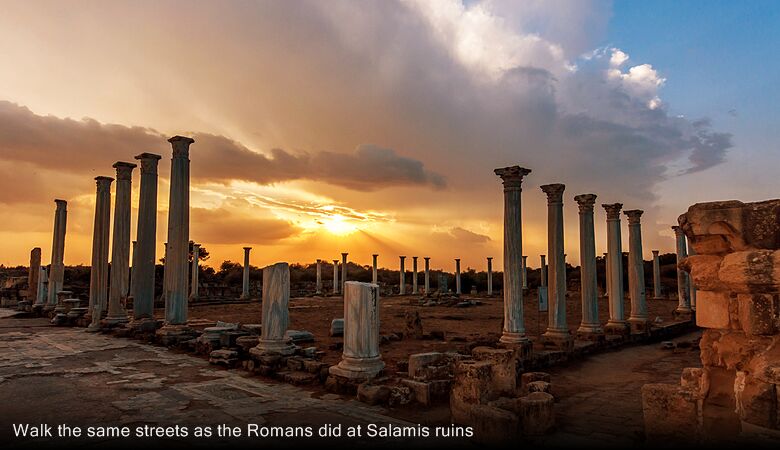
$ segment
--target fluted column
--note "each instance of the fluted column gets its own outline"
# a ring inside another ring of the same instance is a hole
[[[338,269],[338,265],[339,263],[337,259],[333,259],[335,260],[332,260],[333,264],[333,292],[334,296],[339,294]]]
[[[342,258],[341,267],[341,291],[343,295],[344,289],[344,283],[346,282],[347,274],[347,261],[348,253],[341,253]]]
[[[378,285],[351,281],[345,284],[344,307],[344,341],[342,358],[339,365],[329,367],[329,373],[334,376],[360,380],[365,380],[373,378],[381,372],[384,366],[379,349],[379,311],[378,306],[379,294]]]
[[[418,281],[417,277],[418,277],[417,263],[418,257],[416,256],[412,256],[413,262],[413,268],[412,273],[413,271],[412,282],[412,287],[413,295],[417,295],[418,293]]]
[[[143,153],[134,157],[140,162],[140,178],[139,201],[136,236],[138,257],[134,257],[133,270],[133,278],[135,282],[135,288],[133,304],[133,320],[150,319],[154,317],[154,305],[157,225],[158,175],[158,164],[162,156],[150,153]]]
[[[193,257],[191,272],[191,280],[190,299],[195,300],[199,299],[199,262],[200,244],[193,243],[192,249]]]
[[[524,346],[529,346],[530,342],[525,333],[524,323],[523,306],[522,278],[520,272],[522,261],[522,243],[521,186],[523,178],[532,171],[528,169],[517,166],[494,169],[495,174],[503,180],[504,204],[503,287],[504,307],[504,326],[500,342],[507,344],[520,344]]]
[[[317,259],[316,262],[316,295],[321,295],[322,293],[322,263],[321,259]]]
[[[250,290],[250,257],[251,247],[243,247],[244,252],[244,256],[242,280],[242,290],[241,299],[248,299],[251,297]],[[317,294],[321,293],[320,260],[317,260]]]
[[[378,258],[379,254],[373,254],[372,257],[372,283],[374,284],[378,284],[378,264],[377,266]]]
[[[557,183],[540,186],[541,190],[547,195],[548,205],[548,254],[550,262],[548,275],[549,279],[548,296],[549,301],[548,316],[548,327],[542,339],[547,343],[566,348],[572,341],[572,337],[569,331],[566,319],[566,290],[563,221],[563,203],[562,196],[566,185]]]
[[[461,288],[461,280],[460,259],[456,257],[455,262],[456,267],[455,271],[456,291],[456,295],[461,295],[462,291]]]
[[[492,297],[492,257],[487,257],[487,295]]]
[[[659,250],[652,250],[653,258],[653,293],[654,291],[653,299],[661,299],[661,290],[660,269]]]
[[[679,265],[683,259],[687,258],[686,237],[679,226],[671,226],[675,233],[676,247],[677,278],[678,290],[678,304],[675,313],[684,316],[690,316],[691,310],[689,280],[687,272],[681,269]]]
[[[424,257],[425,272],[424,287],[424,291],[425,295],[431,294],[430,293],[430,257]]]
[[[176,136],[168,140],[172,145],[173,153],[171,167],[169,211],[168,220],[168,259],[167,266],[169,288],[166,293],[166,325],[183,325],[187,323],[188,313],[189,237],[190,189],[190,171],[189,146],[195,141],[188,137]]]
[[[64,282],[64,259],[65,239],[67,224],[67,202],[64,200],[56,199],[55,219],[53,241],[52,257],[47,288],[48,289],[46,305],[44,309],[53,309],[57,304],[57,292],[62,290]]]
[[[400,263],[399,286],[399,295],[404,295],[405,293],[405,256],[400,256]]]
[[[686,277],[688,278],[690,298],[690,305],[692,311],[696,311],[697,297],[697,290],[695,286],[694,281],[690,274],[686,272]],[[686,238],[687,256],[691,256],[696,254],[694,249],[690,244],[690,240]]]
[[[261,335],[258,345],[249,351],[253,355],[262,355],[267,353],[289,355],[294,352],[294,346],[286,335],[289,319],[290,276],[289,267],[287,263],[282,262],[263,268],[262,300],[262,324]]]
[[[527,256],[522,256],[522,287],[525,291],[526,290],[528,289],[527,276]]]
[[[540,286],[545,287],[547,287],[548,283],[547,265],[546,260],[546,255],[540,255]]]
[[[623,274],[622,265],[622,241],[621,236],[620,213],[623,204],[617,203],[612,204],[602,204],[607,214],[607,236],[609,279],[610,284],[609,289],[609,307],[610,317],[605,329],[611,333],[622,334],[628,332],[628,325],[625,319],[624,306]]]
[[[93,230],[92,253],[90,276],[89,301],[89,311],[92,317],[93,329],[99,328],[99,322],[107,308],[108,292],[108,262],[109,252],[111,183],[115,180],[110,177],[99,176],[95,178],[97,187]]]
[[[130,237],[131,206],[132,173],[137,164],[125,162],[117,162],[113,166],[116,170],[116,186],[113,229],[111,266],[108,311],[106,323],[111,324],[128,322],[127,312],[123,304],[126,300],[129,290]]]
[[[573,197],[579,206],[580,258],[581,297],[582,309],[582,319],[578,332],[580,336],[589,338],[603,334],[598,315],[598,293],[596,263],[594,222],[594,206],[597,196],[593,194],[583,194]]]
[[[644,267],[642,243],[641,230],[641,220],[642,210],[628,210],[623,212],[628,218],[629,244],[628,275],[629,273],[629,286],[631,305],[631,311],[628,319],[633,331],[639,333],[649,331],[649,326],[645,288]]]

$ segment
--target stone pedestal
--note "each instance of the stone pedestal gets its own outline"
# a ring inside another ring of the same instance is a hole
[[[650,322],[648,318],[645,288],[644,267],[640,218],[644,211],[638,210],[628,210],[623,213],[628,217],[629,233],[629,255],[628,264],[629,286],[631,305],[631,312],[628,320],[631,328],[632,333],[650,333]]]
[[[547,196],[548,202],[548,254],[550,261],[548,276],[548,297],[549,301],[548,316],[548,326],[546,331],[542,336],[542,344],[551,345],[564,349],[570,349],[573,345],[573,337],[568,328],[566,317],[566,289],[563,228],[563,204],[562,197],[565,187],[562,183],[540,186]]]
[[[331,366],[329,370],[331,375],[351,379],[369,380],[373,378],[383,370],[384,366],[379,349],[379,311],[378,307],[379,293],[378,286],[371,283],[349,282],[345,284],[344,307],[344,348],[341,362],[336,366]]]
[[[295,347],[286,335],[289,319],[290,276],[288,263],[277,263],[263,269],[262,318],[262,329],[260,341],[257,346],[249,352],[256,356],[271,354],[291,355],[294,351]]]
[[[592,339],[594,335],[603,335],[603,330],[599,321],[598,294],[595,247],[594,216],[594,207],[597,196],[593,194],[583,194],[573,197],[579,206],[580,258],[581,297],[582,317],[581,323],[577,333],[580,338]]]
[[[161,158],[159,154],[143,153],[134,157],[140,163],[140,178],[139,199],[136,241],[137,258],[134,254],[133,271],[133,276],[135,288],[133,295],[133,319],[137,320],[154,317],[155,275],[156,255],[157,213],[158,183],[158,163]]]
[[[248,299],[251,297],[250,292],[250,266],[249,259],[250,255],[251,247],[244,247],[244,258],[242,282],[242,290],[241,299]],[[317,294],[321,294],[321,273],[320,260],[317,260]]]
[[[132,172],[136,165],[131,163],[123,162],[117,162],[113,166],[116,170],[116,188],[112,245],[112,252],[108,312],[105,322],[108,326],[128,322],[127,312],[124,305],[129,291],[130,236],[131,208],[131,194]]]
[[[608,250],[607,259],[607,264],[609,272],[609,312],[610,316],[608,322],[605,327],[605,331],[610,334],[625,334],[630,332],[630,327],[628,323],[625,319],[624,302],[622,251],[622,244],[620,218],[620,212],[622,208],[622,204],[618,203],[602,205],[607,214],[607,246]]]

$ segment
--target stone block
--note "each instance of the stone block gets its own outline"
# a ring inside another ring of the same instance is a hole
[[[475,439],[483,443],[489,443],[506,444],[508,438],[518,435],[520,430],[520,420],[517,414],[502,408],[485,404],[477,404],[466,401],[456,396],[450,396],[450,403],[452,423],[474,427]]]
[[[740,293],[767,292],[776,291],[779,286],[774,284],[774,271],[773,252],[769,250],[754,250],[729,254],[724,257],[718,273],[719,280],[731,291]]]
[[[723,259],[720,255],[691,255],[683,260],[682,267],[689,272],[693,282],[699,290],[721,290],[725,288],[719,277],[719,273],[720,265]]]
[[[523,434],[532,436],[545,434],[551,431],[554,427],[555,422],[554,405],[554,399],[551,394],[544,392],[533,392],[526,396],[520,398],[519,404],[520,412],[519,414],[522,425]]]
[[[373,385],[366,383],[358,385],[357,393],[357,397],[359,401],[366,403],[370,405],[386,404],[390,398],[391,390],[388,386],[378,385]]]
[[[466,402],[473,403],[485,403],[498,397],[493,390],[492,376],[493,370],[491,361],[462,361],[456,364],[455,377],[452,393],[452,397],[456,397]]]
[[[744,332],[749,335],[768,335],[775,334],[777,330],[775,320],[775,313],[777,309],[777,294],[739,294],[737,298],[739,314],[739,322]]]
[[[514,396],[517,386],[517,362],[514,351],[510,349],[498,349],[487,347],[477,347],[472,350],[472,356],[478,361],[487,361],[491,363],[491,381],[493,385],[493,390],[497,395],[506,396]]]
[[[688,442],[695,440],[696,434],[696,425],[698,421],[698,409],[696,399],[692,392],[675,385],[665,384],[647,384],[642,387],[642,405],[646,436],[649,442],[655,443],[660,442],[673,442],[677,443]]]
[[[447,362],[447,358],[446,354],[438,352],[429,352],[410,355],[408,361],[408,368],[409,376],[413,378],[417,377],[419,372],[425,367],[430,366],[442,365]]]
[[[778,404],[776,394],[776,385],[760,381],[744,372],[736,372],[735,391],[736,409],[741,420],[755,425],[767,428],[777,428],[777,410]]]
[[[551,382],[551,378],[549,374],[544,372],[526,372],[521,375],[521,389],[525,392],[527,392],[528,386],[531,382],[542,381],[549,383]]]
[[[332,319],[330,328],[329,335],[333,337],[339,336],[343,336],[344,332],[344,318]]]
[[[527,384],[527,393],[542,392],[552,394],[551,389],[551,385],[549,382],[541,381],[535,381]]]
[[[728,293],[716,291],[697,291],[697,298],[696,322],[698,326],[706,328],[721,329],[728,329],[730,324],[729,313],[729,297]]]
[[[680,384],[682,388],[687,389],[701,397],[707,394],[703,390],[704,388],[702,380],[703,374],[703,368],[684,368],[681,375],[681,382]]]

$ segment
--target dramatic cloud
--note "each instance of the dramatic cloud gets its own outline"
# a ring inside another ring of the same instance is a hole
[[[191,220],[192,224],[191,239],[204,243],[223,244],[271,244],[294,235],[296,229],[286,222],[271,218],[258,218],[245,214],[238,214],[234,211],[223,208],[215,209],[193,208],[191,212]]]

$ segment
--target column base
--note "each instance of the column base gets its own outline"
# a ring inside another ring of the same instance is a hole
[[[193,338],[197,336],[197,332],[186,324],[166,324],[155,332],[155,336],[159,339],[161,344],[166,346],[175,345]]]
[[[548,329],[540,338],[541,344],[545,347],[550,347],[564,351],[572,351],[574,343],[574,338],[568,330]]]
[[[611,335],[626,335],[630,333],[630,326],[628,322],[624,320],[623,321],[611,320],[604,326],[605,333]]]
[[[370,358],[355,358],[343,357],[341,361],[338,365],[329,367],[330,375],[351,379],[371,380],[384,370],[385,365],[380,356]]]
[[[600,324],[581,324],[576,333],[577,339],[591,341],[600,341],[604,339],[604,331]]]
[[[111,327],[121,324],[128,323],[129,319],[127,315],[117,314],[119,315],[109,315],[104,319],[101,322],[104,326]]]
[[[693,311],[690,307],[686,308],[684,308],[678,307],[673,313],[673,317],[677,320],[691,320],[693,315]]]
[[[632,334],[649,334],[651,329],[651,323],[649,319],[645,317],[637,317],[633,318],[629,318],[628,320],[630,328]]]
[[[521,344],[530,343],[530,340],[524,332],[514,332],[504,331],[502,335],[499,340],[500,343],[507,344]]]
[[[132,334],[139,333],[155,333],[158,328],[158,320],[151,318],[141,318],[137,319],[133,319],[128,325],[128,328]]]
[[[256,347],[250,349],[250,354],[254,356],[260,356],[272,354],[277,354],[285,356],[292,355],[295,351],[295,347],[290,340],[265,340],[261,339]]]

